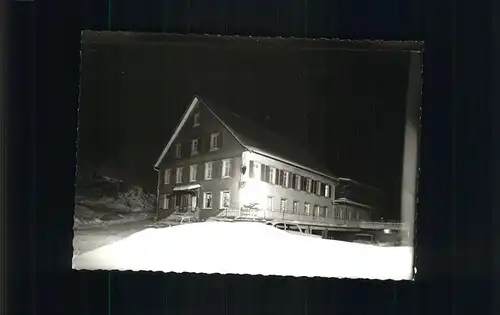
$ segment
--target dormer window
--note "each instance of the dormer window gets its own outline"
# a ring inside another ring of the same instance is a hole
[[[193,127],[196,127],[200,125],[200,113],[195,113],[193,117]]]

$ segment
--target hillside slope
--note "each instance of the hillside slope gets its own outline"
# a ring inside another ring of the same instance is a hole
[[[89,176],[78,178],[76,185],[75,208],[75,227],[85,226],[99,224],[113,224],[123,222],[128,222],[153,216],[155,208],[155,195],[146,192],[139,186],[129,184],[117,179],[97,174],[93,174]]]

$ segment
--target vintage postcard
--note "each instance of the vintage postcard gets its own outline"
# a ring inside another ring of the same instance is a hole
[[[415,274],[414,255],[417,198],[423,46],[421,42],[346,41],[330,39],[289,39],[84,31],[82,36],[81,85],[78,136],[78,168],[75,200],[73,269],[88,270],[121,270],[376,279],[412,280]]]

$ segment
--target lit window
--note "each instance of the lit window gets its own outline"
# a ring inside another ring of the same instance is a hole
[[[298,211],[299,206],[299,202],[298,201],[294,201],[293,204],[292,214],[293,213],[297,213]]]
[[[180,167],[176,169],[176,183],[182,183],[183,169],[184,168]]]
[[[299,175],[295,175],[295,186],[294,188],[298,190],[301,190],[301,176]]]
[[[164,175],[164,184],[170,184],[171,173],[171,169],[166,169]]]
[[[205,180],[211,180],[212,178],[212,176],[213,162],[206,162],[205,165],[205,177],[204,175]]]
[[[306,185],[305,190],[310,193],[312,190],[312,180],[308,178],[307,180],[306,178]]]
[[[204,192],[203,197],[203,208],[206,209],[211,209],[212,207],[212,192]]]
[[[230,177],[231,165],[231,160],[227,159],[229,160],[223,160],[222,163],[222,178],[226,178]]]
[[[276,184],[276,169],[272,167],[269,167],[268,177],[269,181],[269,183],[274,184]]]
[[[221,134],[217,133],[214,133],[210,135],[210,151],[214,151],[218,150],[220,146],[219,139],[220,138],[219,135]]]
[[[200,125],[200,115],[199,113],[195,113],[193,117],[193,127],[196,127]]]
[[[198,146],[199,142],[198,139],[195,139],[191,140],[191,155],[199,154],[198,153]]]
[[[175,149],[176,149],[175,153],[176,152],[175,156],[178,158],[181,158],[182,156],[182,148],[181,144],[177,144]]]
[[[319,211],[320,213],[320,209],[319,205],[315,205],[314,207],[314,211],[313,216],[318,216],[320,215]]]
[[[283,186],[285,187],[289,187],[289,172],[283,171]]]
[[[190,182],[192,182],[196,181],[197,177],[197,165],[190,165]]]
[[[268,197],[267,200],[267,210],[272,211],[273,209],[273,197]]]
[[[249,176],[250,178],[254,178],[258,180],[262,180],[261,168],[261,164],[257,162],[253,161],[250,161],[249,166]]]
[[[328,185],[325,185],[325,195],[323,196],[328,197],[330,196],[330,191],[329,193],[330,189],[330,185],[326,184]]]
[[[220,196],[220,207],[221,209],[225,209],[229,208],[230,204],[230,192],[228,191],[221,191]]]
[[[287,208],[287,203],[288,205],[287,199],[281,199],[280,204],[280,211],[282,212],[286,212]]]

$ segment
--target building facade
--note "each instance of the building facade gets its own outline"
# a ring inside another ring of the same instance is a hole
[[[264,131],[262,127],[252,125],[235,115],[195,97],[155,165],[155,169],[158,173],[158,186],[157,193],[159,218],[175,213],[189,213],[203,220],[215,216],[249,217],[321,222],[358,221],[369,219],[369,209],[346,203],[335,204],[337,178],[302,155],[299,163],[295,161],[302,148],[291,148],[285,140]]]

